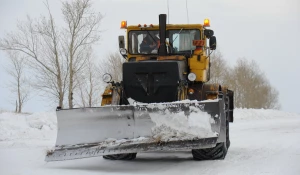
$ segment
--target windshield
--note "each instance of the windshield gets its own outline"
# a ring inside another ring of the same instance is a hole
[[[130,31],[129,33],[129,37],[128,50],[130,54],[157,54],[159,46],[160,46],[159,35],[159,31],[157,30],[153,30],[149,31],[145,30],[140,30],[138,31]],[[169,54],[171,49],[172,50],[171,54],[176,54],[180,53],[191,52],[195,49],[195,46],[193,46],[193,40],[199,40],[200,38],[200,31],[195,29],[196,30],[192,30],[182,29],[180,30],[168,30],[168,35],[166,40],[167,44],[168,52]]]
[[[200,40],[200,31],[198,30],[169,30],[169,42],[172,43],[172,47],[173,49],[172,53],[174,54],[178,53],[191,52],[194,50],[195,50],[196,46],[193,45],[193,40]]]
[[[148,31],[145,30],[141,31],[130,31],[129,36],[129,53],[134,54],[156,54],[158,50],[159,44],[159,31]]]

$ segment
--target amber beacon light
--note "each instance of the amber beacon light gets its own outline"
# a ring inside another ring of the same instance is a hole
[[[205,19],[204,21],[204,25],[202,26],[206,27],[210,27],[210,20],[209,19]]]
[[[121,21],[121,28],[126,29],[127,27],[127,21]]]

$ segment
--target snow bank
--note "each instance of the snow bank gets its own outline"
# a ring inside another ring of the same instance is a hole
[[[295,113],[291,113],[277,110],[269,109],[246,109],[236,108],[234,111],[234,119],[246,120],[261,119],[270,119],[279,118],[281,119],[285,117],[300,117],[300,115]]]
[[[0,141],[22,140],[23,139],[47,139],[50,131],[51,134],[52,135],[56,133],[56,119],[55,112],[46,112],[30,114],[18,114],[10,112],[1,112],[0,115]]]

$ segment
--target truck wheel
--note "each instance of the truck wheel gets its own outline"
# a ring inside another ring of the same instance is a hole
[[[230,144],[228,131],[229,127],[229,123],[227,120],[226,125],[226,142],[221,143],[217,143],[217,144],[214,148],[200,149],[196,149],[192,150],[192,154],[194,159],[197,160],[213,160],[224,159],[226,155]]]
[[[107,155],[103,156],[104,159],[115,160],[132,160],[136,158],[137,153],[128,153],[126,154],[121,154]]]
[[[225,158],[229,147],[230,147],[229,130],[229,122],[228,118],[229,108],[229,98],[225,98],[225,105],[226,123],[226,142],[221,143],[217,143],[217,144],[214,148],[200,149],[196,149],[192,150],[192,154],[194,159],[197,160],[214,160],[223,159]]]

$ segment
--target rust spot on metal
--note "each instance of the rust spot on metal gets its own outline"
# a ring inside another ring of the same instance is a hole
[[[51,156],[54,152],[54,150],[47,150],[47,152],[46,156]]]

